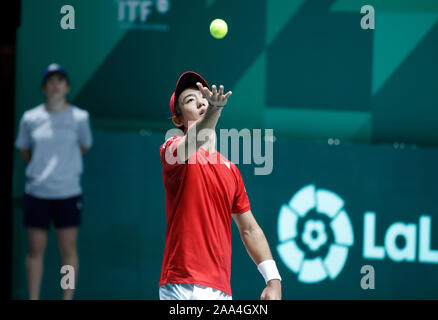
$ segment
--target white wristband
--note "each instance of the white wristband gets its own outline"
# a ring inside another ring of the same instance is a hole
[[[260,273],[261,273],[265,280],[266,284],[271,280],[275,279],[282,280],[278,271],[275,261],[271,259],[272,260],[266,260],[260,263],[257,267]]]

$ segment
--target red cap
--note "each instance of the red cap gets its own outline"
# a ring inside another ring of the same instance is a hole
[[[178,101],[179,95],[187,88],[193,87],[197,87],[195,83],[199,82],[205,87],[210,88],[207,82],[198,74],[194,72],[190,71],[183,73],[178,80],[176,86],[175,90],[172,95],[170,101],[170,111],[172,115],[175,115],[175,101]]]

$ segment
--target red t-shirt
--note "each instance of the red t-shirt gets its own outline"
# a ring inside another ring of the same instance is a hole
[[[193,283],[213,287],[231,295],[230,279],[231,275],[231,226],[232,214],[239,214],[250,210],[250,205],[241,175],[237,167],[218,152],[210,154],[202,147],[189,159],[189,163],[181,164],[177,163],[171,164],[166,159],[166,154],[176,156],[176,147],[182,137],[175,136],[167,140],[160,148],[161,162],[163,166],[163,182],[166,193],[166,240],[159,286],[168,283]]]

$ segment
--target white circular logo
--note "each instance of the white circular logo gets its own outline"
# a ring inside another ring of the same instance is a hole
[[[315,283],[325,280],[326,278],[335,279],[343,269],[347,259],[349,247],[354,244],[354,238],[352,226],[347,213],[344,209],[344,201],[336,194],[326,189],[316,189],[314,185],[307,185],[299,190],[290,200],[288,204],[283,204],[280,210],[278,218],[278,231],[279,243],[277,249],[279,256],[288,269],[298,275],[298,281],[306,283]]]

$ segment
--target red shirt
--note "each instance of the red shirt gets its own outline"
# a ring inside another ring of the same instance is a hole
[[[230,279],[231,275],[231,226],[232,214],[239,214],[250,210],[250,205],[241,175],[237,167],[218,152],[210,154],[201,147],[188,161],[196,163],[170,164],[166,160],[166,154],[176,156],[176,146],[182,137],[175,136],[167,140],[160,148],[161,162],[163,166],[163,182],[166,193],[166,240],[159,286],[168,283],[193,283],[213,287],[231,295]]]

